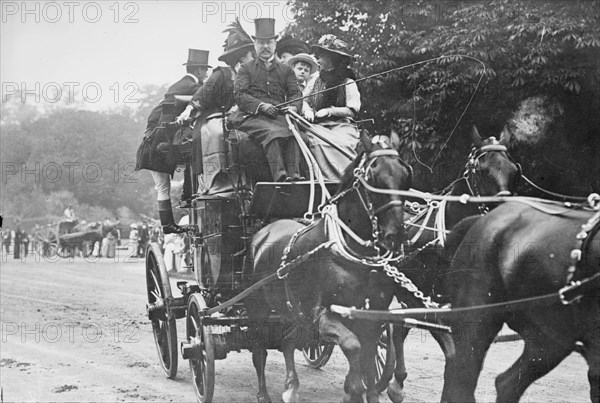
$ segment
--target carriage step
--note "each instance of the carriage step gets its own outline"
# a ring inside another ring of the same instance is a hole
[[[200,292],[200,287],[196,284],[190,284],[186,281],[178,281],[177,283],[177,287],[181,292],[184,296],[186,296],[193,293]],[[188,268],[194,268],[191,266],[184,266]]]

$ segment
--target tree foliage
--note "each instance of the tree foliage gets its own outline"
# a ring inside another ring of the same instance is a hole
[[[445,166],[466,156],[466,142],[463,134],[471,124],[476,124],[482,133],[497,136],[521,102],[533,96],[542,95],[557,99],[565,105],[567,121],[561,129],[579,133],[575,141],[584,143],[589,150],[585,158],[593,160],[599,151],[596,139],[600,126],[597,111],[600,107],[599,67],[600,45],[600,1],[519,1],[499,0],[487,2],[412,1],[374,0],[370,1],[346,0],[332,2],[293,0],[297,19],[288,27],[288,31],[313,44],[325,33],[332,33],[351,44],[357,57],[354,66],[363,77],[396,68],[393,72],[362,81],[359,85],[363,99],[363,116],[375,118],[382,133],[392,127],[401,134],[407,158],[418,167],[420,161],[427,165]],[[438,177],[421,179],[436,188],[447,184],[447,178]],[[418,62],[439,58],[429,63]],[[588,177],[580,180],[594,181]]]
[[[54,108],[48,111],[24,106],[28,118],[24,119],[18,108],[19,99],[3,104],[2,143],[0,158],[2,165],[2,188],[1,201],[2,213],[5,218],[19,218],[25,223],[46,217],[61,216],[67,204],[72,204],[78,217],[89,221],[117,216],[119,209],[154,216],[156,199],[152,178],[146,171],[134,172],[136,152],[143,134],[149,109],[157,104],[162,94],[157,93],[146,97],[143,105],[136,109],[124,109],[116,111],[89,111],[72,108]]]

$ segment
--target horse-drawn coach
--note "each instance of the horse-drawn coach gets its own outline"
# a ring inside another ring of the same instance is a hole
[[[228,129],[221,120],[214,126],[223,128],[217,136],[201,135],[205,188],[194,192],[187,235],[191,241],[195,282],[177,281],[180,295],[175,297],[158,244],[149,244],[146,260],[148,311],[162,368],[168,378],[176,377],[179,353],[189,362],[195,393],[200,402],[212,401],[215,384],[215,361],[225,359],[230,351],[250,350],[259,381],[258,401],[269,401],[264,372],[268,348],[282,350],[286,363],[284,401],[298,401],[298,381],[293,357],[295,349],[302,349],[309,366],[324,366],[337,343],[349,361],[349,369],[344,386],[345,401],[377,401],[379,393],[388,388],[388,395],[394,403],[404,399],[403,382],[406,377],[403,350],[406,328],[416,326],[431,330],[447,358],[443,398],[472,399],[462,371],[467,368],[469,386],[477,374],[477,363],[465,358],[473,345],[464,337],[456,347],[450,333],[462,329],[468,314],[489,303],[494,314],[521,311],[535,292],[495,293],[504,286],[490,281],[497,278],[491,267],[485,290],[492,298],[470,299],[464,295],[478,295],[482,284],[470,280],[456,286],[455,271],[467,266],[476,279],[481,279],[461,240],[484,236],[479,232],[491,208],[509,201],[551,216],[563,214],[584,205],[558,203],[565,210],[556,210],[557,202],[521,197],[510,197],[522,175],[520,167],[507,153],[508,132],[482,141],[475,128],[472,135],[474,145],[463,174],[440,195],[412,190],[412,169],[398,156],[396,135],[368,137],[363,130],[363,151],[350,164],[340,182],[326,182],[298,132],[312,126],[292,111],[285,116],[302,150],[309,175],[308,181],[292,182],[262,182],[256,158],[256,147],[243,133]],[[575,282],[559,293],[564,302],[582,298],[599,279],[587,270],[571,269],[566,283],[539,288],[548,293],[575,279],[586,285],[580,290]],[[598,198],[590,197],[590,212],[577,212],[570,222],[588,221],[578,239],[598,237]],[[599,350],[588,342],[586,357],[591,363],[591,387],[597,386],[595,361]],[[493,330],[504,320],[516,330],[529,329],[526,318],[518,321],[500,316],[493,319]],[[599,260],[597,246],[585,244],[573,258]],[[185,340],[177,345],[176,319],[185,319]],[[503,380],[501,387],[522,393],[510,377]],[[539,344],[539,334],[533,335],[527,331],[520,335],[529,343]],[[388,310],[394,296],[402,309]],[[456,249],[462,256],[460,264],[450,258]],[[484,333],[486,340],[493,341],[497,331]],[[510,299],[518,299],[515,306],[500,311],[500,306],[510,306]],[[447,236],[451,227],[460,222],[458,231]],[[562,236],[550,230],[553,243]],[[574,334],[569,340],[573,345],[580,339]],[[442,291],[453,280],[453,289]]]

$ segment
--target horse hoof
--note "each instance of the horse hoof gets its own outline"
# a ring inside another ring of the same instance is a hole
[[[353,395],[345,394],[344,399],[343,397],[342,403],[363,403],[363,400],[362,395],[358,395],[354,396]]]
[[[258,396],[257,397],[257,402],[260,403],[273,403],[268,395],[260,395]]]
[[[403,389],[397,382],[393,381],[394,382],[390,382],[387,389],[387,393],[390,400],[394,403],[402,403],[405,397],[405,393]]]
[[[295,403],[299,402],[299,395],[296,388],[291,388],[285,391],[284,391],[282,395],[282,399],[284,403]]]
[[[379,403],[379,394],[376,392],[378,391],[369,391],[371,392],[367,392],[366,397],[367,403]]]

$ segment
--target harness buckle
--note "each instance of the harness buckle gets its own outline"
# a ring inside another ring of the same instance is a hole
[[[577,288],[581,285],[581,281],[575,281],[564,287],[559,290],[559,295],[562,305],[569,305],[579,300],[584,296],[581,293],[572,295],[570,298],[566,294],[572,291]]]
[[[578,261],[580,261],[582,256],[582,252],[581,249],[573,249],[570,254],[571,259]]]

